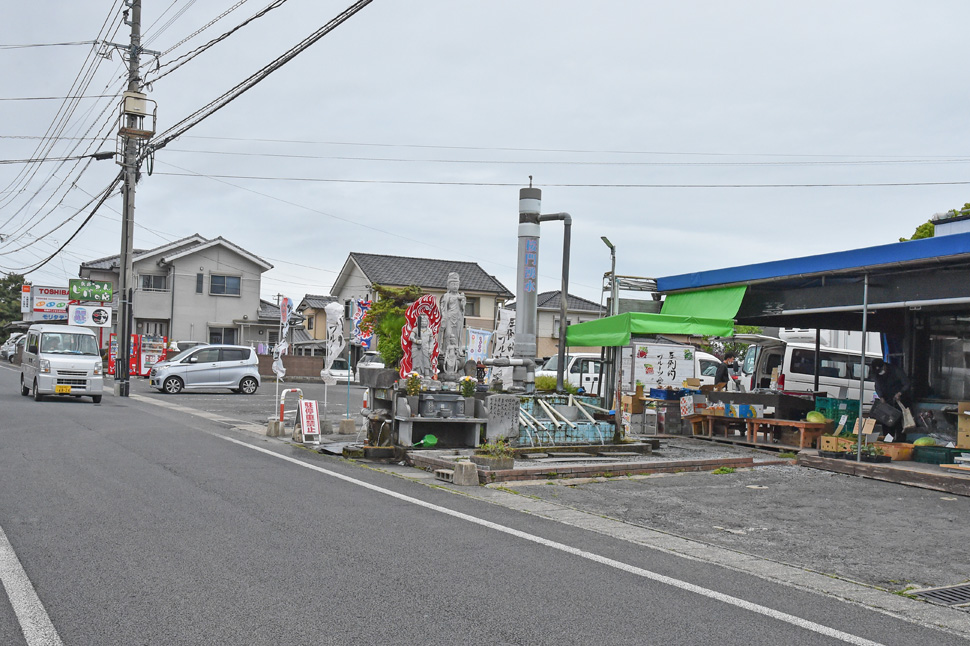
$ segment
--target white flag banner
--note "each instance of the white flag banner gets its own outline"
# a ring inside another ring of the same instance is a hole
[[[480,329],[468,328],[468,338],[467,357],[478,363],[488,357],[488,345],[492,336],[492,332]]]
[[[498,313],[498,318],[494,333],[491,340],[493,344],[491,356],[496,358],[501,357],[512,357],[514,352],[515,328],[515,310],[500,309]],[[489,371],[489,382],[498,379],[507,387],[512,384],[512,367],[494,368]]]
[[[284,338],[276,346],[273,352],[274,360],[272,366],[272,370],[277,377],[281,379],[285,377],[285,367],[282,358],[288,349],[288,343]]]

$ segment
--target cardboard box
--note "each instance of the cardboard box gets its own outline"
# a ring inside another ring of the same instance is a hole
[[[719,416],[726,416],[727,412],[724,404],[720,402],[715,403],[709,403],[708,407],[702,411],[703,414],[707,414]]]
[[[686,395],[680,399],[680,412],[682,416],[685,416],[699,414],[701,410],[707,407],[707,401],[705,396],[701,395]]]
[[[958,402],[958,431],[956,447],[963,449],[970,449],[970,402]]]
[[[764,405],[731,404],[730,409],[726,408],[726,415],[730,417],[739,418],[758,418],[763,417],[764,411]]]
[[[893,461],[911,461],[914,449],[914,445],[909,443],[895,442],[891,443],[877,442],[874,444],[883,451],[883,455],[891,457]]]
[[[634,414],[639,414],[643,412],[644,406],[644,401],[633,395],[623,395],[621,405],[621,410],[624,412],[628,412]]]
[[[686,378],[682,384],[684,388],[696,389],[701,387],[701,380],[697,378]]]

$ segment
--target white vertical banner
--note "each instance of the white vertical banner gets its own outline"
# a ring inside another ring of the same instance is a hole
[[[468,359],[474,360],[477,364],[488,357],[488,345],[493,333],[489,331],[480,329],[468,328],[467,333],[468,338],[467,355]]]
[[[32,311],[31,294],[32,289],[30,285],[22,285],[21,298],[21,313],[28,313]]]
[[[494,333],[492,337],[492,350],[491,354],[492,358],[507,357],[511,358],[514,352],[515,336],[515,310],[500,309]],[[510,366],[503,368],[494,368],[490,370],[488,380],[500,379],[505,386],[512,384],[512,374],[513,370]]]

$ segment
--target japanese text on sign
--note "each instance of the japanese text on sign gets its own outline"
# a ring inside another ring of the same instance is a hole
[[[526,238],[525,243],[524,266],[523,272],[524,288],[525,292],[537,292],[537,271],[538,249],[538,238]]]

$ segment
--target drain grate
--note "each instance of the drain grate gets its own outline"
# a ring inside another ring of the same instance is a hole
[[[922,598],[926,600],[945,605],[952,606],[966,604],[970,604],[970,584],[961,584],[957,585],[920,591],[909,592],[914,596]]]

